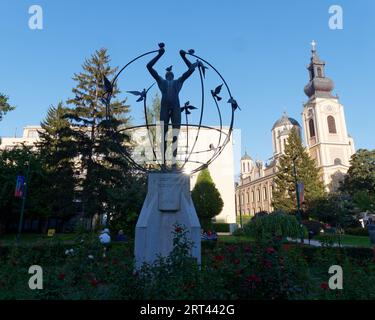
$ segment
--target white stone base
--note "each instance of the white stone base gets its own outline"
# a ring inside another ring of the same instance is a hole
[[[144,262],[150,263],[154,262],[158,255],[164,256],[168,256],[173,248],[173,233],[175,224],[181,224],[189,231],[187,235],[190,240],[194,242],[194,246],[192,250],[191,255],[196,258],[200,265],[201,259],[201,227],[191,198],[190,187],[190,176],[182,173],[164,173],[150,173],[148,177],[148,192],[136,225],[135,240],[135,250],[136,268],[139,269]]]

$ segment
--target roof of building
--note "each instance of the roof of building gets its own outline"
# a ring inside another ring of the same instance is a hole
[[[277,120],[274,124],[272,128],[272,130],[276,128],[277,127],[281,127],[285,125],[294,125],[300,127],[301,127],[297,120],[293,119],[295,118],[288,117],[288,115],[284,112],[281,118]]]
[[[252,158],[248,155],[246,151],[245,150],[245,154],[241,157],[241,160],[252,160]]]
[[[329,78],[325,76],[325,62],[319,58],[316,49],[316,42],[312,42],[314,43],[313,47],[311,51],[312,52],[310,64],[307,68],[310,76],[309,83],[305,86],[304,91],[309,98],[316,97],[328,98],[332,97],[332,91],[334,88],[334,82]]]

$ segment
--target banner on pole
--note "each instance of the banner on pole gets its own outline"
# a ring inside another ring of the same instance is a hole
[[[300,182],[297,183],[297,184],[299,196],[299,202],[301,205],[304,201],[304,183]]]
[[[15,197],[18,198],[22,198],[24,194],[25,181],[25,177],[21,175],[17,176],[15,192]]]

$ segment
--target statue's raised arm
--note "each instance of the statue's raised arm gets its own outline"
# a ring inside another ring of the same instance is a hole
[[[147,68],[150,73],[157,82],[159,83],[162,79],[157,72],[153,67],[155,64],[162,56],[165,52],[164,46],[160,46],[160,43],[159,45],[159,51],[156,57],[155,57],[147,64]]]
[[[181,81],[183,82],[188,78],[191,76],[195,69],[196,65],[197,64],[193,64],[187,59],[186,55],[186,51],[182,50],[180,50],[180,55],[185,63],[188,67],[188,69],[180,78]]]

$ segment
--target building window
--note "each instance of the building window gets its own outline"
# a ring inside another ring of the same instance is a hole
[[[319,66],[317,69],[318,77],[322,77],[322,70]]]
[[[336,127],[335,120],[333,116],[329,116],[328,115],[327,120],[328,125],[329,133],[336,134],[337,132]]]
[[[310,138],[315,137],[315,130],[314,123],[313,119],[310,119],[309,122],[309,126]]]
[[[248,172],[250,172],[250,163],[248,161],[247,165],[248,169]]]
[[[257,192],[257,200],[258,202],[262,200],[261,199],[260,189],[258,189]]]
[[[250,201],[249,197],[249,193],[247,191],[246,194],[246,199],[248,204]]]
[[[265,186],[263,189],[264,196],[264,200],[267,200],[267,189]]]
[[[254,202],[255,201],[254,192],[253,190],[251,193],[251,201]]]
[[[243,172],[247,171],[245,169],[245,163],[243,163]]]

